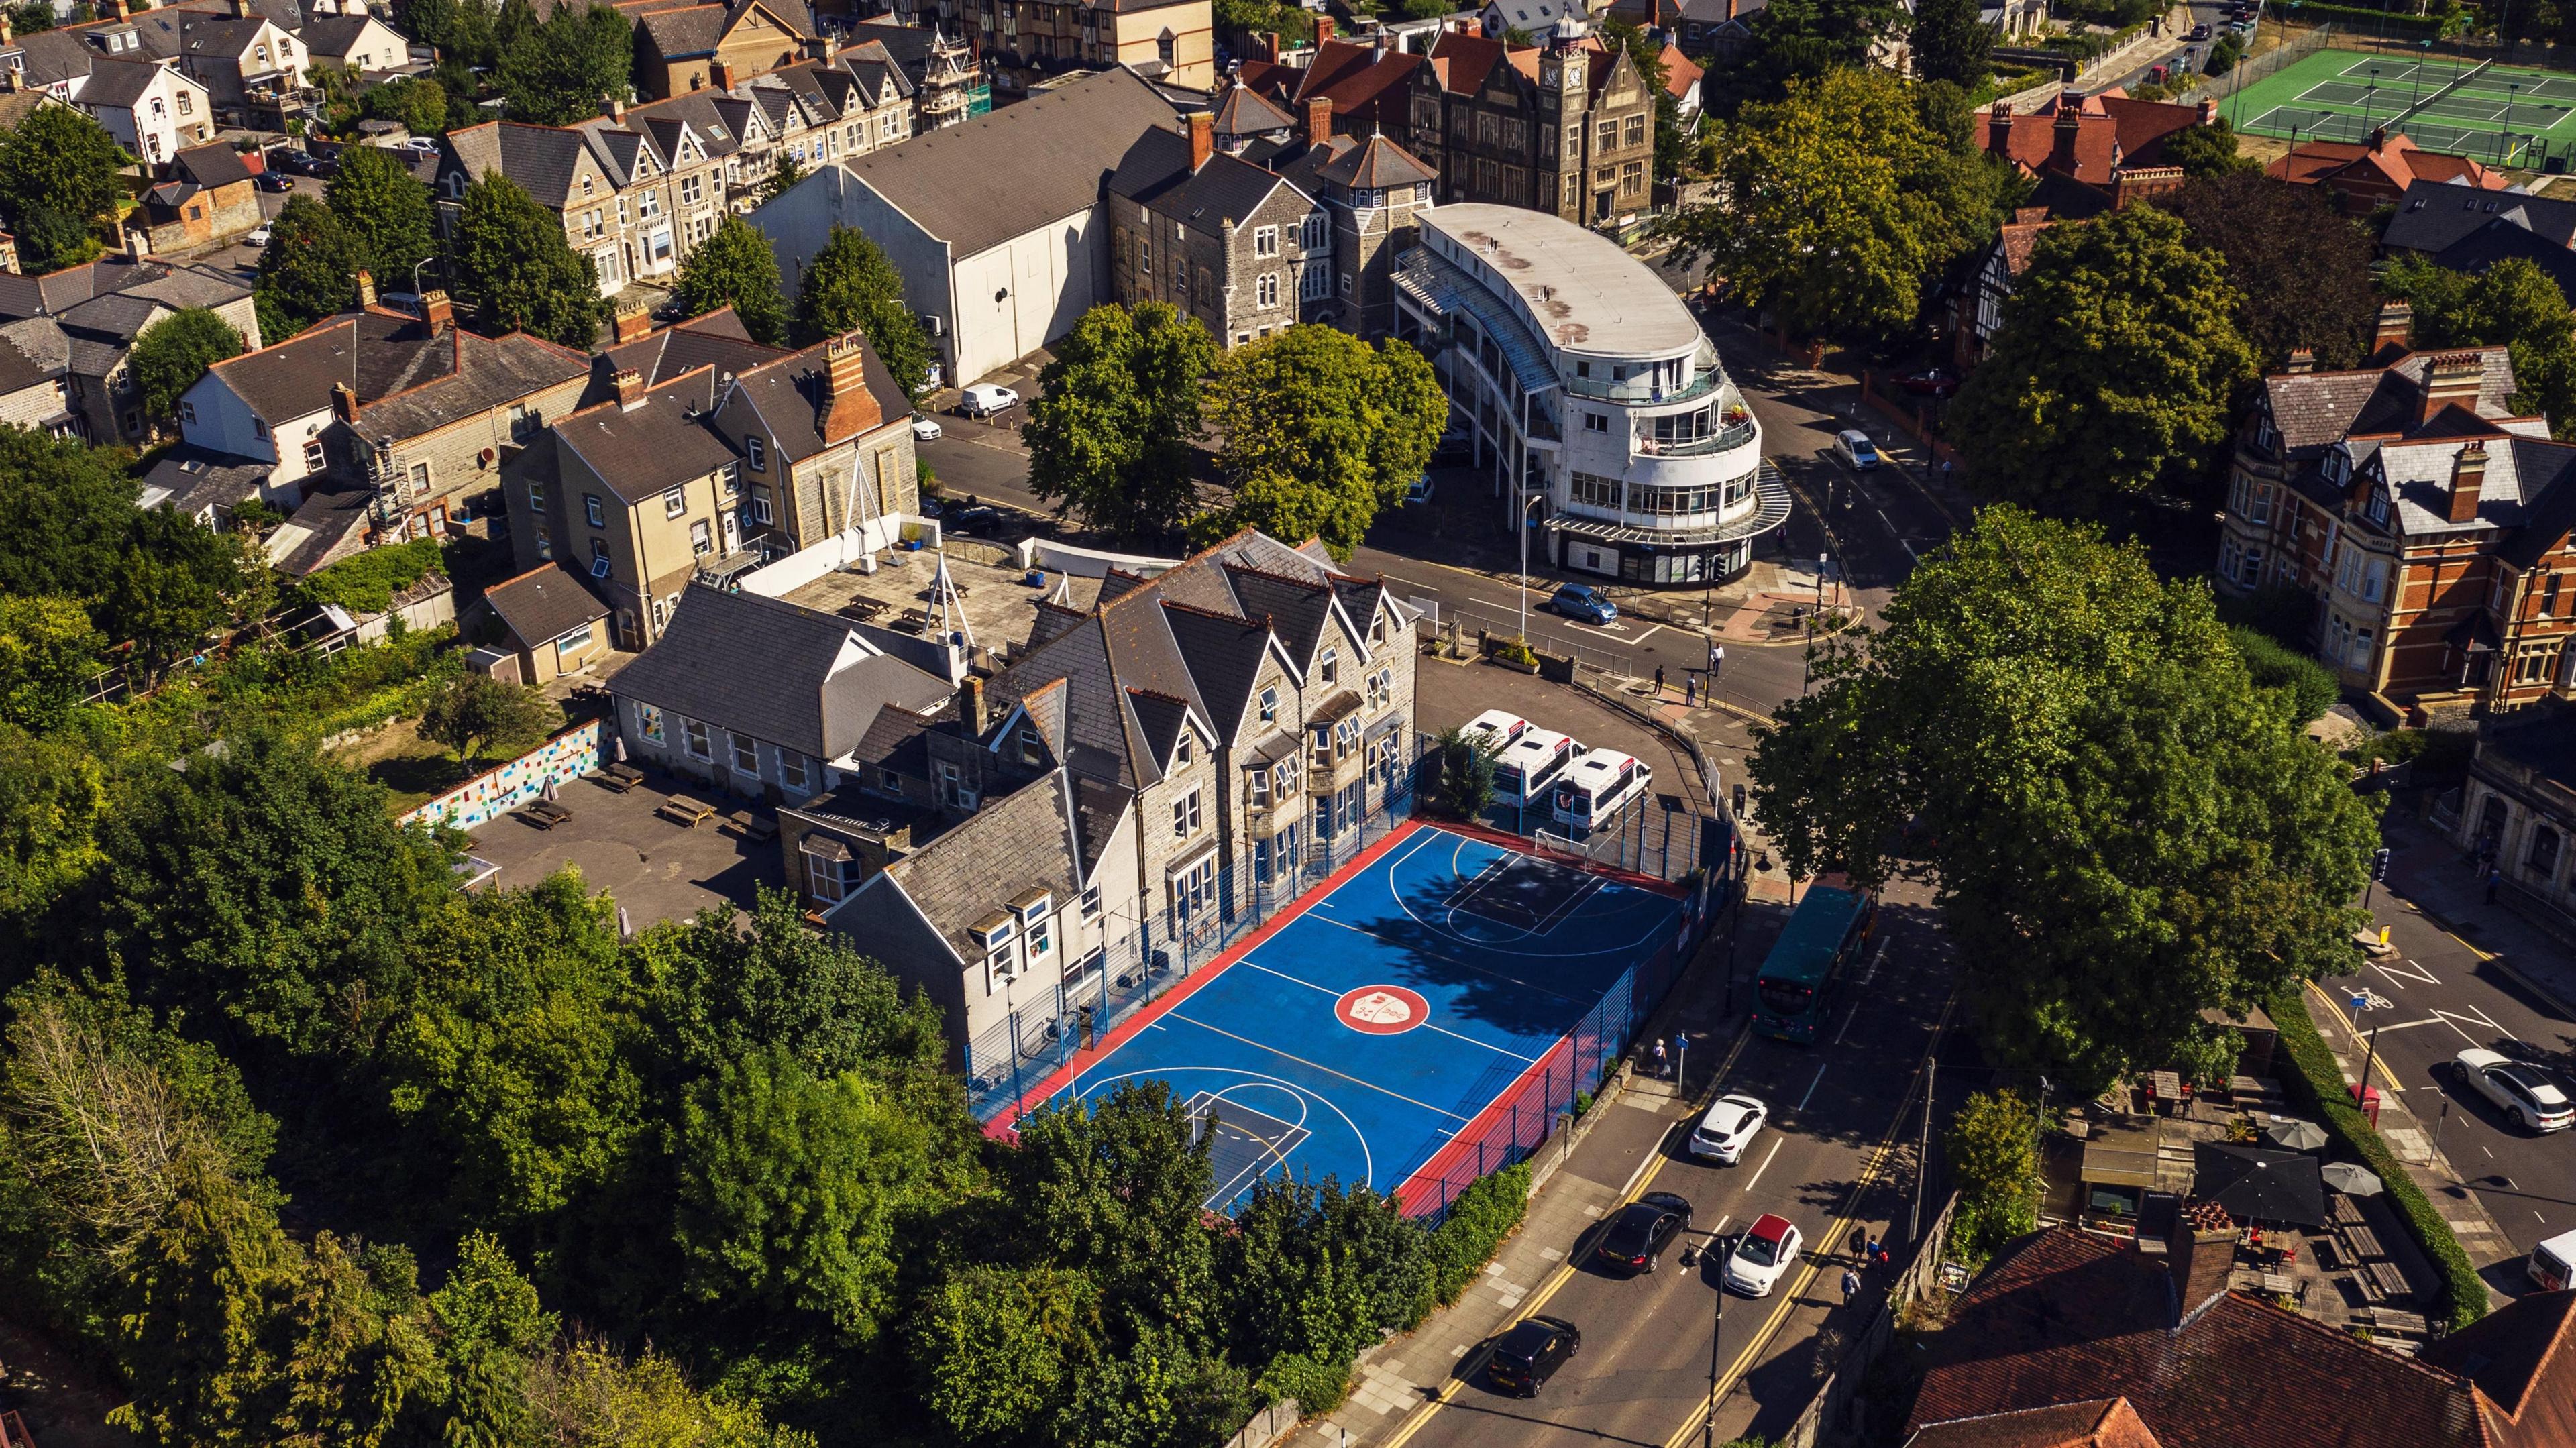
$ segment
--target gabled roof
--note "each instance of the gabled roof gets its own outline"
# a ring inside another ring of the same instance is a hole
[[[1905,1448],[2162,1448],[2126,1398],[2087,1401],[1958,1420],[1925,1427],[1906,1440]]]
[[[826,344],[818,344],[738,372],[731,393],[719,391],[718,408],[729,409],[739,400],[755,407],[778,451],[792,462],[801,462],[858,434],[831,435],[826,428],[833,425]],[[879,426],[909,417],[911,403],[869,343],[862,340],[865,385],[876,406]]]
[[[155,81],[166,73],[202,93],[204,88],[175,70],[150,60],[100,55],[91,62],[87,81],[79,91],[79,103],[86,107],[129,109],[149,91]]]
[[[1514,48],[1502,41],[1467,32],[1443,30],[1428,51],[1431,58],[1447,63],[1440,70],[1443,88],[1453,95],[1469,96],[1481,91],[1495,67],[1502,65]],[[1521,46],[1516,49],[1536,53],[1536,46]]]
[[[951,693],[948,684],[862,643],[847,620],[746,592],[736,593],[692,583],[657,641],[614,677],[613,692],[827,760],[846,756],[885,706],[892,703],[919,712],[934,708]]]
[[[179,150],[173,158],[173,166],[179,174],[202,188],[210,190],[251,180],[254,173],[243,163],[242,155],[228,143],[216,142]]]
[[[113,255],[36,277],[0,272],[0,319],[65,314],[86,301],[125,292],[166,301],[175,308],[218,306],[250,297],[251,289],[236,278],[195,266],[180,266]]]
[[[2421,1349],[2418,1360],[2469,1378],[2487,1398],[2491,1434],[2501,1444],[2576,1444],[2576,1349],[2576,1291],[2528,1293]],[[2570,754],[2568,720],[2555,720],[2561,755]]]
[[[2503,190],[2510,184],[2504,176],[2469,157],[2424,151],[2403,133],[2389,134],[2383,126],[2366,142],[2350,143],[2313,140],[2299,144],[2266,168],[2268,175],[2291,184],[2365,185],[2403,192],[2417,181],[2456,182],[2477,190]]]
[[[692,369],[711,366],[717,374],[745,371],[790,354],[784,349],[753,342],[734,309],[729,305],[651,332],[635,341],[611,345],[600,354],[605,365],[597,369],[599,386],[582,400],[584,408],[614,396],[609,384],[617,372],[630,369],[639,372],[648,387],[660,385]]]
[[[550,429],[557,443],[583,462],[623,504],[640,504],[690,479],[702,477],[737,460],[734,450],[705,420],[716,402],[717,371],[703,364],[648,388],[630,409],[612,398],[557,419]]]
[[[276,464],[266,460],[238,457],[184,443],[165,452],[143,478],[137,506],[148,508],[164,506],[192,518],[210,505],[234,505],[254,495]]]
[[[640,16],[638,26],[664,59],[707,56],[715,52],[727,27],[728,11],[724,5],[710,4],[662,10]]]
[[[449,132],[443,141],[471,180],[479,181],[496,172],[507,176],[543,205],[559,211],[579,199],[572,194],[583,156],[588,156],[614,188],[631,182],[639,156],[650,143],[647,138],[604,119],[577,127],[553,127],[513,121],[488,122]]]
[[[1075,834],[1074,784],[1060,768],[984,806],[914,852],[892,862],[853,899],[887,889],[898,889],[962,960],[981,962],[982,954],[969,931],[1026,891],[1045,888],[1056,895],[1059,906],[1080,893],[1085,873]]]
[[[485,589],[484,599],[523,646],[531,648],[543,646],[583,626],[607,618],[609,610],[567,567],[551,562]]]
[[[2485,190],[2458,179],[2440,181],[2420,179],[2408,186],[2383,234],[2382,243],[2387,249],[2436,254],[2496,219],[2514,220],[2547,242],[2564,247],[2576,241],[2576,200],[2521,192]]]
[[[1372,190],[1393,188],[1435,181],[1437,172],[1396,142],[1382,135],[1373,135],[1358,146],[1326,163],[1316,171],[1320,180],[1349,189]]]
[[[322,15],[306,20],[296,34],[307,50],[317,55],[335,58],[346,55],[363,40],[370,26],[381,26],[391,32],[393,28],[371,15]],[[397,59],[408,59],[407,51]]]
[[[2293,454],[2325,447],[2350,434],[2403,434],[2419,423],[2423,381],[2434,353],[2412,351],[2383,366],[2351,370],[2266,376],[2263,384],[2268,410],[2286,451]],[[2456,349],[2481,355],[2485,369],[2475,411],[2482,417],[2499,418],[2512,415],[2507,403],[2515,388],[2511,361],[2506,347]]]
[[[1306,102],[1318,95],[1330,99],[1336,119],[1375,120],[1388,125],[1407,126],[1410,108],[1406,93],[1413,75],[1430,63],[1424,57],[1398,51],[1381,55],[1374,45],[1327,39],[1318,47],[1313,61],[1304,71],[1289,70],[1286,76],[1265,77],[1275,84],[1283,80],[1293,85],[1291,113],[1302,113]]]
[[[1249,137],[1272,131],[1294,128],[1296,122],[1290,113],[1258,92],[1240,84],[1231,84],[1219,96],[1213,111],[1214,133],[1220,139]]]
[[[1271,170],[1220,151],[1215,153],[1194,173],[1187,171],[1188,141],[1156,129],[1112,178],[1110,188],[1184,225],[1215,229],[1227,224],[1244,225],[1276,192],[1290,184]],[[1178,171],[1165,169],[1177,161]]]
[[[210,371],[271,425],[329,409],[334,385],[348,384],[358,396],[362,435],[409,438],[583,375],[589,363],[581,355],[520,332],[492,340],[451,325],[434,333],[423,320],[385,308],[340,313],[285,341],[217,363]]]

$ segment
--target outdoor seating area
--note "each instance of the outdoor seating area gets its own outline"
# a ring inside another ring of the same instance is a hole
[[[666,818],[687,827],[694,828],[717,816],[715,807],[691,796],[675,794],[663,801],[657,812]]]
[[[623,762],[616,762],[608,765],[599,772],[599,782],[616,792],[623,793],[630,791],[644,780],[643,772],[634,766]]]
[[[530,803],[519,812],[522,818],[539,828],[549,830],[569,822],[573,817],[572,811],[555,800],[541,798]]]
[[[966,633],[980,646],[994,648],[1030,637],[1036,604],[1044,599],[1082,612],[1096,601],[1102,580],[1044,572],[1034,587],[1010,551],[970,540],[952,540],[944,559],[954,591],[944,620],[949,631]],[[873,575],[838,569],[786,593],[786,602],[910,633],[927,634],[940,626],[942,612],[934,585],[943,555],[928,551],[883,554]]]

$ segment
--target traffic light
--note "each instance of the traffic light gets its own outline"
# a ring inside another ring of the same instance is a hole
[[[2383,847],[2374,851],[2371,858],[2370,875],[2371,880],[2385,882],[2392,852],[2389,848]]]

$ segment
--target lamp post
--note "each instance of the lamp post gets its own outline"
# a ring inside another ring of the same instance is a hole
[[[1723,1325],[1723,1307],[1726,1294],[1724,1257],[1721,1253],[1716,1271],[1714,1319],[1709,1364],[1708,1390],[1704,1418],[1703,1448],[1715,1448],[1714,1420],[1718,1397],[1719,1359]],[[1712,1238],[1712,1248],[1722,1245],[1718,1239]]]
[[[420,276],[421,270],[436,259],[437,255],[433,254],[412,265],[413,284],[412,291],[415,296],[421,295]]]
[[[1519,634],[1523,642],[1527,640],[1528,582],[1528,537],[1533,528],[1529,513],[1541,495],[1528,490],[1527,479],[1523,477],[1515,482],[1521,498],[1515,529],[1519,534],[1520,567],[1519,572],[1520,607]]]

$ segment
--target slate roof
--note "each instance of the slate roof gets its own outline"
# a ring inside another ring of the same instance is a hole
[[[291,577],[304,577],[331,563],[361,550],[363,531],[375,495],[373,489],[360,483],[329,484],[307,494],[288,522],[270,535],[267,545],[272,566]]]
[[[361,431],[368,436],[411,437],[583,375],[589,366],[585,357],[521,332],[490,340],[453,325],[434,334],[420,318],[378,307],[328,319],[287,340],[222,362],[209,369],[271,424],[328,409],[334,384],[349,384],[360,402]]]
[[[28,328],[30,323],[20,322],[0,329],[0,397],[10,396],[28,389],[48,384],[68,372],[68,349],[56,354],[39,334],[28,338],[28,344],[38,350],[33,354],[21,346],[9,328]],[[40,329],[45,325],[40,318],[33,324]],[[47,356],[57,357],[48,366]]]
[[[2389,250],[2437,254],[2496,219],[2513,220],[2548,242],[2564,247],[2576,243],[2576,200],[2511,191],[2486,191],[2455,181],[2418,181],[2407,187],[2384,231],[2381,244]]]
[[[656,148],[663,156],[675,155],[678,145],[678,126],[687,125],[707,155],[719,158],[739,150],[745,142],[744,127],[755,109],[751,102],[713,91],[701,90],[681,94],[642,106],[628,108],[627,123],[630,128],[642,128],[655,139]]]
[[[2263,385],[2272,421],[2288,454],[2326,447],[2349,434],[2398,434],[2414,425],[2420,415],[2422,381],[2434,353],[2412,351],[2384,367],[2266,376]],[[2455,349],[2483,354],[2485,370],[2475,412],[2489,418],[2511,415],[2507,402],[2514,390],[2512,363],[2506,347]]]
[[[1386,189],[1436,180],[1437,172],[1392,140],[1382,135],[1372,135],[1364,143],[1324,164],[1317,172],[1319,179],[1349,189]]]
[[[2485,1442],[2469,1381],[2367,1344],[2329,1327],[2232,1292],[2215,1296],[2178,1321],[2170,1274],[2125,1243],[2062,1228],[2030,1236],[2009,1250],[1953,1304],[1947,1327],[1928,1341],[1926,1369],[1911,1426],[2111,1397],[2126,1397],[2163,1448],[2466,1448]]]
[[[735,451],[702,420],[716,402],[717,370],[703,364],[648,389],[635,407],[627,410],[612,398],[555,420],[551,429],[558,442],[587,464],[622,502],[632,504],[650,499],[672,487],[735,461]]]
[[[586,356],[526,333],[515,332],[491,339],[455,326],[447,333],[455,350],[448,370],[378,402],[362,398],[356,426],[363,436],[410,438],[511,403],[584,376],[590,365]]]
[[[5,340],[13,351],[45,375],[56,375],[70,371],[70,341],[57,320],[40,317],[0,323],[0,340]]]
[[[532,648],[547,644],[580,627],[607,617],[610,610],[568,569],[557,563],[549,563],[487,588],[483,597],[522,645]]]
[[[2498,216],[2435,255],[2435,261],[2442,269],[2469,274],[2481,273],[2501,261],[2519,258],[2533,263],[2556,285],[2572,309],[2576,307],[2576,250],[2540,237],[2514,216]]]
[[[729,16],[724,5],[698,5],[649,13],[640,17],[638,24],[664,58],[694,57],[713,54],[721,41]]]
[[[1072,787],[1061,768],[985,806],[910,855],[886,866],[883,885],[871,880],[870,889],[898,887],[963,960],[982,958],[967,932],[1027,889],[1046,888],[1062,903],[1080,893],[1083,874],[1073,835]]]
[[[605,365],[595,369],[595,384],[579,405],[585,408],[613,398],[612,378],[617,371],[638,370],[648,387],[657,386],[697,367],[712,367],[717,374],[743,371],[787,355],[787,350],[753,342],[733,308],[729,305],[651,332],[636,341],[613,345],[601,354]]]
[[[572,189],[582,155],[589,154],[614,186],[624,186],[632,179],[637,153],[650,143],[644,136],[603,119],[576,127],[553,127],[513,121],[494,121],[449,132],[444,140],[470,179],[480,180],[496,171],[512,179],[543,205],[559,210],[573,201]]]
[[[167,451],[143,477],[137,506],[148,508],[165,505],[184,515],[193,516],[210,504],[235,504],[253,495],[275,465],[268,461],[238,457],[184,443]]]
[[[86,81],[79,93],[82,106],[130,109],[145,93],[166,68],[154,61],[101,55],[92,61]]]
[[[818,344],[737,373],[733,395],[756,408],[779,452],[792,462],[801,462],[849,438],[825,436],[829,396],[824,344]],[[862,340],[865,383],[880,412],[880,425],[905,419],[911,411],[911,402],[869,344]]]
[[[371,22],[379,23],[374,16],[320,15],[306,20],[296,34],[305,49],[314,54],[335,58],[347,55],[362,39]]]
[[[249,181],[254,177],[239,153],[228,143],[217,142],[178,150],[172,161],[178,174],[207,190]]]
[[[174,307],[216,306],[250,297],[251,288],[228,276],[201,268],[111,256],[36,277],[0,272],[0,319],[63,314],[91,299],[127,292],[165,301]]]
[[[948,684],[890,656],[872,654],[832,671],[854,637],[848,621],[778,600],[691,584],[659,639],[614,677],[613,692],[830,761],[848,754],[887,703],[923,711],[934,707],[951,693]]]
[[[1175,127],[1174,111],[1146,82],[1122,69],[1111,69],[976,118],[841,162],[842,166],[930,234],[948,242],[953,260],[960,260],[1041,226],[1084,211],[1097,203],[1104,183],[1126,154],[1150,129]]]
[[[1231,85],[1219,96],[1212,115],[1215,136],[1222,138],[1250,137],[1265,132],[1293,128],[1297,123],[1288,111],[1254,90],[1238,83]]]
[[[1149,132],[1111,181],[1111,189],[1185,225],[1210,228],[1246,223],[1275,192],[1289,183],[1270,169],[1219,151],[1193,173],[1187,171],[1188,145],[1187,139],[1158,130]]]

